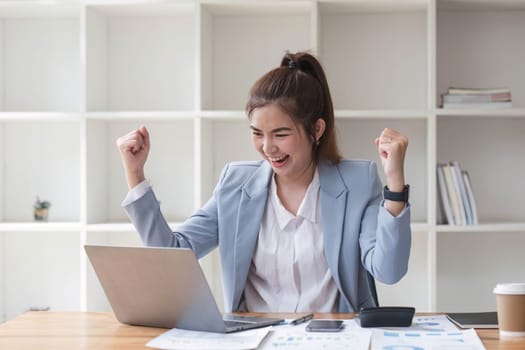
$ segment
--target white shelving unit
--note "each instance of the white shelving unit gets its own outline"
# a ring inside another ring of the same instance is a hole
[[[478,311],[495,309],[492,287],[500,281],[523,281],[525,260],[519,248],[525,244],[525,189],[523,153],[525,142],[525,46],[520,44],[525,28],[525,2],[521,0],[404,0],[344,1],[306,0],[274,1],[76,0],[49,2],[28,0],[0,2],[0,323],[32,307],[49,307],[53,310],[109,310],[107,302],[82,248],[85,243],[132,245],[142,244],[119,204],[128,190],[115,143],[117,137],[143,124],[151,131],[152,146],[146,170],[161,203],[165,215],[173,229],[208,199],[226,161],[260,158],[250,145],[248,123],[243,110],[250,85],[261,75],[278,64],[285,51],[309,50],[319,57],[326,70],[334,101],[340,146],[346,158],[378,159],[373,140],[385,126],[397,128],[411,139],[406,161],[407,182],[411,184],[413,242],[409,273],[395,286],[377,285],[382,305],[414,305],[418,311]],[[449,226],[440,224],[436,190],[435,163],[457,159],[470,174],[478,204],[480,226]],[[510,87],[515,108],[502,110],[440,110],[440,96],[449,86]],[[201,262],[218,302],[222,303],[219,259],[215,251]],[[48,223],[33,223],[31,207],[36,195],[52,202]]]
[[[525,3],[521,1],[508,1],[500,2],[438,1],[437,12],[436,99],[449,86],[505,86],[511,88],[514,108],[500,111],[474,110],[461,111],[437,110],[435,131],[436,137],[435,152],[437,162],[456,159],[469,171],[474,188],[481,225],[463,228],[436,225],[435,264],[436,286],[434,304],[437,310],[495,310],[494,297],[491,292],[495,284],[502,281],[521,281],[525,279],[525,274],[521,268],[525,262],[523,255],[516,249],[525,243],[525,206],[519,198],[524,195],[525,181],[521,175],[525,170],[519,150],[525,146],[525,140],[519,132],[525,130],[525,86],[524,82],[525,68],[519,64],[525,57],[525,47],[518,44],[525,29]]]

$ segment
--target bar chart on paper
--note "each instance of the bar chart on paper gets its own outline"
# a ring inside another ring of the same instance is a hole
[[[451,332],[423,332],[401,331],[379,331],[374,333],[372,340],[372,350],[424,350],[443,349],[466,350],[483,350],[485,349],[481,341],[473,328],[468,330]]]
[[[432,316],[415,316],[411,326],[407,328],[374,328],[371,340],[371,350],[428,350],[443,349],[466,350],[483,350],[484,348],[479,337],[473,329],[460,331],[449,321],[445,315],[436,315]]]
[[[360,328],[353,320],[345,320],[344,324],[345,328],[339,332],[306,332],[305,325],[295,326],[282,326],[274,327],[272,333],[262,346],[262,350],[275,349],[299,349],[304,350],[325,349],[333,350],[346,349],[367,350],[369,345],[371,336],[371,331]]]

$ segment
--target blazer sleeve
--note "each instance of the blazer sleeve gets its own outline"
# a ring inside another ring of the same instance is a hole
[[[216,196],[227,171],[227,165],[223,170],[218,184],[214,191],[212,196],[206,204],[195,212],[173,232],[167,223],[162,213],[157,199],[152,189],[148,190],[143,196],[123,207],[142,240],[144,244],[148,246],[191,248],[199,259],[218,246],[218,216]]]
[[[361,252],[361,260],[366,269],[373,275],[375,279],[387,284],[392,284],[397,282],[407,273],[411,244],[410,213],[410,206],[408,202],[406,206],[398,216],[394,217],[384,206],[384,201],[382,198],[382,190],[383,186],[379,177],[375,163],[371,162],[369,168],[369,190],[370,196],[363,215],[359,241]]]

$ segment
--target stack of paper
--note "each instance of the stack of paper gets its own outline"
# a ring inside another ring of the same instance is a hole
[[[362,350],[368,350],[371,342],[371,350],[403,349],[434,350],[438,349],[471,350],[486,350],[474,329],[464,330],[459,330],[444,315],[434,316],[415,316],[411,327],[383,328],[360,328],[359,319],[345,320],[343,331],[331,333],[315,332],[306,332],[304,323],[297,326],[286,325],[226,334],[190,331],[178,329],[173,329],[148,342],[147,346],[159,349],[190,350],[249,350],[288,349],[309,350],[320,349],[341,350],[345,349]]]
[[[345,327],[342,331],[333,333],[321,333],[305,332],[306,323],[295,326],[285,325],[268,328],[225,334],[189,331],[178,329],[173,329],[148,342],[147,346],[159,349],[188,350],[234,350],[257,349],[263,350],[274,349],[282,349],[315,350],[319,349],[342,350],[352,349],[357,350],[368,350],[372,332],[368,329],[362,329],[353,320],[345,320]]]

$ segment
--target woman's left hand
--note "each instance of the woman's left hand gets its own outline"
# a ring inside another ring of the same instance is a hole
[[[408,145],[408,138],[404,135],[393,129],[385,128],[380,135],[375,141],[386,177],[386,184],[391,191],[397,192],[401,192],[405,184],[404,173],[404,161],[406,152]]]

